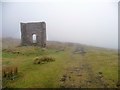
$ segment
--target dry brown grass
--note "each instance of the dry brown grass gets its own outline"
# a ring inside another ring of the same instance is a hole
[[[3,66],[2,69],[2,77],[5,78],[10,78],[17,74],[18,72],[18,67],[16,66]]]

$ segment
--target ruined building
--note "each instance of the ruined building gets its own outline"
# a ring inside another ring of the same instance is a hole
[[[34,45],[42,47],[45,47],[46,45],[46,26],[45,22],[31,22],[29,23],[21,23],[21,45]]]

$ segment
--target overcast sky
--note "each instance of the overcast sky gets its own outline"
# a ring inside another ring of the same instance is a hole
[[[2,2],[2,33],[3,37],[8,37],[21,38],[20,26],[20,22],[37,22],[45,21],[46,23],[47,36],[47,40],[64,41],[70,42],[74,42],[91,45],[103,47],[113,48],[117,48],[118,46],[118,6],[117,2],[111,2],[111,0],[107,2],[102,1],[102,0],[98,2],[93,1],[85,2],[72,0],[64,2],[57,2],[48,0],[48,2]],[[0,10],[1,8],[1,3],[0,5]]]

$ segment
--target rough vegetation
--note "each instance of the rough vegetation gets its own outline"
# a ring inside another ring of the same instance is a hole
[[[3,66],[2,69],[2,77],[3,87],[2,85],[3,88],[8,87],[6,85],[8,81],[9,83],[9,80],[15,80],[18,74],[18,70],[17,66],[12,66],[14,65],[10,66]]]
[[[15,66],[7,66],[5,67],[6,66],[2,67],[2,76],[3,78],[7,78],[12,79],[18,72],[18,68]]]
[[[47,42],[47,46],[46,50],[45,48],[42,49],[38,47],[33,46],[23,47],[17,46],[10,48],[4,43],[3,42],[3,46],[8,48],[3,48],[2,57],[2,65],[7,67],[9,66],[13,67],[3,71],[5,74],[3,73],[4,78],[5,77],[10,75],[5,75],[8,71],[9,69],[13,76],[15,72],[16,74],[17,72],[17,77],[13,80],[14,79],[7,80],[7,82],[3,82],[4,87],[21,88],[116,88],[120,87],[120,85],[118,81],[118,54],[117,50],[94,47],[78,44],[70,43],[52,42],[48,41],[50,42]],[[40,63],[44,62],[47,64],[42,64]],[[17,70],[16,67],[13,66],[17,66]],[[53,62],[50,61],[55,61]],[[32,63],[37,63],[35,64]]]
[[[34,64],[43,64],[47,62],[51,62],[56,60],[52,57],[46,56],[42,56],[44,57],[36,57],[34,60]]]

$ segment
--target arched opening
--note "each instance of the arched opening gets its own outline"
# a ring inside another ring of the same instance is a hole
[[[37,43],[36,36],[36,34],[34,34],[33,33],[32,38],[33,43]]]

